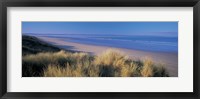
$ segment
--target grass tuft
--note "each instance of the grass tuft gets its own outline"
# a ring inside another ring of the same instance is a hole
[[[44,77],[167,77],[169,76],[167,71],[166,70],[163,65],[157,65],[150,60],[152,59],[145,59],[144,61],[138,60],[134,60],[130,59],[120,51],[112,49],[109,49],[99,55],[95,56],[90,55],[86,53],[78,52],[80,53],[75,53],[67,52],[63,50],[58,52],[47,52],[45,53],[43,52],[35,54],[30,54],[22,57],[23,77],[43,76]]]

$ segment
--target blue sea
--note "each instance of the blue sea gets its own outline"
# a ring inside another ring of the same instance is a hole
[[[154,36],[148,36],[124,35],[103,34],[29,34],[29,35],[47,37],[54,38],[58,38],[68,42],[72,42],[86,44],[94,45],[105,46],[113,47],[130,49],[147,51],[164,52],[169,52],[178,53],[178,37],[172,37]]]

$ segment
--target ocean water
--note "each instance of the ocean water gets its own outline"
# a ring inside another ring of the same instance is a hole
[[[65,41],[78,43],[94,45],[105,46],[113,47],[130,49],[148,51],[165,52],[169,52],[178,53],[178,37],[171,37],[153,36],[144,36],[126,35],[120,35],[102,34],[63,34],[29,34],[29,35],[46,37],[57,38],[61,39]]]

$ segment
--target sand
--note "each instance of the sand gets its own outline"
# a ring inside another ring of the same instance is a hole
[[[155,63],[160,63],[164,64],[166,69],[168,70],[170,77],[178,77],[178,54],[174,53],[162,52],[156,52],[144,51],[128,49],[121,48],[117,48],[104,46],[100,46],[85,44],[70,42],[68,42],[57,38],[41,37],[37,37],[44,41],[59,47],[68,50],[79,51],[86,52],[91,54],[96,55],[100,54],[107,49],[111,49],[109,48],[116,49],[122,51],[122,52],[130,57],[130,58],[137,59],[151,58]]]

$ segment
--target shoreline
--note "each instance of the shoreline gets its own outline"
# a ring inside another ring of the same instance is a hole
[[[165,52],[156,52],[144,51],[128,49],[123,48],[119,48],[103,46],[93,45],[77,43],[64,41],[57,38],[43,37],[38,36],[37,38],[38,38],[46,42],[64,49],[69,50],[81,52],[84,52],[89,53],[93,55],[97,55],[100,54],[107,49],[116,49],[121,51],[126,55],[133,59],[142,59],[147,58],[147,57],[152,59],[155,63],[164,63],[165,67],[168,71],[170,75],[170,77],[178,77],[178,54],[171,53]]]

